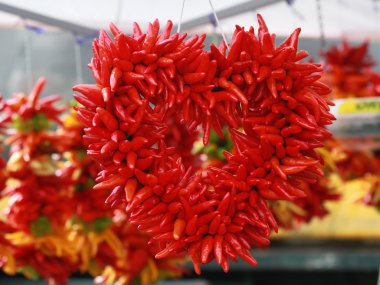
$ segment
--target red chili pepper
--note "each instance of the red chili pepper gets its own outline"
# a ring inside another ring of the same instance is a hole
[[[98,85],[81,84],[73,87],[73,91],[79,92],[80,93],[87,99],[91,101],[97,105],[98,106],[102,106],[103,104],[102,94],[101,90]]]
[[[102,108],[98,107],[97,109],[96,107],[96,111],[99,116],[100,119],[105,126],[109,131],[114,131],[118,129],[118,123],[117,121],[109,112]]]
[[[228,258],[235,260],[238,255],[249,264],[256,265],[248,250],[254,245],[266,246],[271,229],[277,230],[278,226],[265,200],[304,199],[305,192],[302,185],[314,182],[319,174],[319,161],[313,153],[329,134],[322,129],[333,119],[328,113],[329,103],[325,97],[327,89],[317,83],[321,67],[313,63],[303,64],[295,62],[305,54],[297,51],[298,30],[283,44],[276,48],[274,41],[260,15],[258,39],[252,29],[247,31],[237,26],[227,55],[224,43],[218,49],[212,44],[208,53],[203,49],[205,36],[194,36],[184,42],[185,35],[170,35],[171,22],[160,36],[158,22],[149,25],[145,35],[138,28],[132,37],[121,37],[116,28],[112,28],[118,39],[113,41],[104,35],[95,45],[94,58],[91,68],[100,88],[107,91],[104,102],[86,104],[83,109],[91,111],[82,116],[89,126],[86,139],[89,153],[100,162],[103,170],[98,181],[108,181],[115,177],[122,177],[121,186],[126,190],[125,214],[133,224],[146,231],[152,236],[150,242],[158,247],[156,258],[168,258],[187,252],[192,258],[196,271],[200,274],[200,263],[209,263],[214,257],[224,270],[228,270]],[[197,155],[191,154],[192,146],[198,134],[202,137],[206,150],[214,138],[210,135],[212,127],[222,139],[225,125],[232,140],[233,150],[222,152],[225,159],[219,166],[205,167]],[[119,82],[115,73],[109,86],[111,76],[109,68],[112,64],[124,72]],[[128,51],[122,54],[120,40],[124,40]],[[115,130],[123,132],[125,136],[113,135]],[[131,62],[123,65],[116,58]]]

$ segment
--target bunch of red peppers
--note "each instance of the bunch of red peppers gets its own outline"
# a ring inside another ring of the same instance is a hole
[[[55,96],[38,99],[44,85],[44,80],[39,80],[28,97],[22,93],[15,94],[13,98],[3,102],[1,126],[5,137],[4,143],[10,147],[9,156],[6,166],[6,185],[0,192],[5,208],[1,214],[3,222],[7,226],[2,235],[7,244],[5,248],[4,266],[6,272],[10,274],[21,273],[31,278],[41,277],[56,280],[60,283],[76,270],[75,262],[70,256],[59,252],[54,246],[53,240],[59,235],[55,233],[61,232],[73,209],[65,188],[68,184],[55,172],[57,162],[52,155],[57,152],[63,138],[56,135],[51,129],[51,121],[59,122],[59,117],[66,108],[53,105],[61,98]]]
[[[87,156],[82,144],[82,126],[78,121],[75,113],[62,116],[67,107],[55,105],[62,99],[58,96],[39,98],[46,80],[40,79],[28,96],[20,93],[3,102],[1,108],[2,113],[1,128],[5,144],[10,147],[8,163],[2,160],[0,202],[0,267],[6,273],[12,275],[19,273],[31,279],[43,278],[49,280],[52,284],[65,285],[70,275],[77,271],[91,273],[98,284],[129,284],[136,281],[146,285],[165,277],[177,277],[184,271],[177,267],[178,260],[171,258],[155,261],[154,256],[155,246],[148,244],[148,235],[130,224],[125,218],[124,214],[109,207],[106,199],[109,193],[91,190],[99,168]]]
[[[364,42],[358,46],[350,45],[347,41],[343,41],[339,46],[333,46],[328,50],[322,54],[325,61],[325,70],[323,79],[332,89],[332,96],[334,99],[358,97],[376,97],[380,95],[380,75],[373,70],[375,62],[369,54],[369,42]],[[364,199],[364,203],[377,207],[380,205],[379,173],[380,161],[378,152],[371,150],[352,150],[345,148],[343,144],[337,140],[331,140],[325,143],[326,148],[335,158],[336,169],[343,181],[349,181],[355,179],[362,179],[370,183],[370,190]]]
[[[375,62],[369,54],[369,42],[364,42],[357,46],[350,45],[347,41],[343,40],[341,44],[330,48],[321,54],[325,61],[324,64],[325,67],[324,80],[333,90],[332,95],[335,99],[339,98],[360,97],[367,97],[380,96],[380,75],[376,73],[373,69]]]
[[[151,23],[144,34],[136,23],[132,35],[126,35],[111,23],[112,38],[103,30],[93,44],[94,57],[89,65],[96,83],[76,85],[74,97],[82,105],[62,119],[66,107],[56,107],[59,97],[39,98],[45,80],[39,80],[30,95],[18,94],[1,104],[3,117],[0,123],[5,144],[11,146],[9,161],[4,162],[0,176],[2,203],[7,206],[0,217],[0,265],[7,274],[21,273],[30,278],[42,277],[63,285],[72,273],[77,271],[90,273],[98,284],[129,284],[137,280],[143,284],[149,284],[162,278],[178,276],[184,271],[176,265],[185,256],[190,256],[196,272],[201,273],[200,266],[215,260],[227,273],[230,260],[237,261],[238,257],[252,265],[258,264],[251,255],[251,248],[268,246],[270,233],[280,226],[290,228],[328,214],[323,202],[339,198],[329,181],[329,172],[337,172],[345,181],[364,176],[371,184],[371,188],[364,200],[368,204],[378,207],[380,203],[379,159],[376,153],[346,150],[325,128],[335,119],[330,113],[329,87],[320,82],[322,65],[301,61],[309,56],[306,51],[298,50],[298,28],[281,45],[275,46],[275,36],[269,32],[262,18],[258,15],[259,27],[257,32],[237,26],[229,46],[225,42],[206,50],[204,44],[205,34],[189,37],[185,34],[171,33],[172,23],[168,22],[161,32],[158,21]],[[368,55],[368,43],[353,47],[344,42],[341,48],[334,47],[326,52],[325,81],[333,89],[332,98],[379,96],[379,77],[372,69],[374,62]]]
[[[340,196],[337,192],[334,184],[330,183],[329,172],[335,171],[329,166],[329,162],[323,165],[324,177],[319,177],[316,183],[305,185],[304,191],[307,193],[306,197],[290,201],[286,200],[269,201],[270,208],[274,215],[279,226],[285,229],[298,229],[302,224],[310,222],[314,217],[321,218],[326,216],[329,212],[326,207],[326,202],[339,200]],[[218,166],[225,164],[225,158],[223,155],[223,150],[234,151],[232,142],[227,132],[224,132],[224,137],[222,138],[218,137],[215,132],[211,132],[210,141],[208,145],[203,147],[196,146],[196,151],[198,148],[198,152],[203,151],[207,156],[207,162],[204,164],[206,167],[211,165]],[[323,157],[328,159],[323,151],[322,153]],[[321,149],[316,150],[321,152]]]
[[[283,43],[275,47],[275,34],[270,34],[262,17],[258,15],[259,27],[257,32],[237,26],[228,48],[223,41],[218,48],[212,44],[209,51],[204,49],[205,35],[197,35],[187,38],[186,34],[171,33],[172,24],[170,20],[161,32],[157,20],[150,24],[145,34],[136,23],[132,35],[123,34],[114,24],[109,25],[113,39],[103,30],[93,44],[94,57],[89,65],[96,83],[92,85],[83,84],[74,87],[75,98],[83,107],[77,108],[78,117],[84,126],[84,142],[89,156],[99,164],[101,169],[95,180],[94,190],[108,193],[107,202],[113,209],[123,211],[129,223],[150,234],[149,243],[155,245],[155,258],[159,259],[188,254],[191,258],[196,272],[201,273],[200,265],[216,260],[226,272],[229,268],[229,260],[235,261],[239,257],[252,265],[257,264],[250,251],[253,247],[260,247],[269,245],[268,238],[272,230],[277,231],[277,223],[268,201],[307,199],[312,191],[312,185],[323,175],[321,155],[315,151],[331,134],[324,128],[335,119],[328,111],[332,102],[327,99],[330,89],[320,81],[322,68],[319,64],[300,62],[308,56],[306,51],[298,50],[298,37],[301,29],[296,29]],[[188,156],[194,136],[200,135],[205,146],[209,143],[211,129],[222,138],[225,127],[232,139],[233,151],[223,151],[225,162],[220,165],[201,166],[197,157]]]

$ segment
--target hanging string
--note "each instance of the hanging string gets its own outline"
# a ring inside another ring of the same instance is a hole
[[[380,22],[379,7],[379,3],[378,5],[379,0],[369,0],[372,2],[372,6],[374,14],[374,17],[375,27],[380,27]]]
[[[182,4],[181,9],[179,20],[177,28],[177,33],[180,33],[181,25],[183,17],[184,8],[186,0],[182,0]]]
[[[319,25],[320,33],[320,39],[321,49],[324,50],[326,46],[326,41],[324,29],[324,24],[323,20],[322,11],[321,0],[316,0],[317,9],[317,13]]]
[[[340,13],[336,13],[338,14],[337,25],[338,26],[339,26],[342,39],[345,35],[344,34],[344,24],[343,26],[344,21],[343,17],[344,13],[342,12]],[[346,7],[344,2],[340,0],[336,0],[337,4],[341,6],[342,10],[343,8],[345,9]]]
[[[120,21],[121,17],[122,8],[123,4],[123,0],[118,0],[116,8],[116,12],[115,23],[116,26],[119,26]]]
[[[82,40],[74,35],[74,47],[75,61],[76,79],[77,82],[76,83],[78,84],[83,82],[82,69],[82,61],[81,46]]]
[[[216,24],[219,29],[219,31],[223,38],[223,41],[225,42],[228,52],[229,50],[229,46],[225,35],[223,31],[216,13],[216,10],[215,10],[211,0],[209,0],[209,3],[213,13],[214,18],[216,22]]]
[[[212,24],[213,28],[213,33],[212,31],[210,40],[213,42],[218,42],[219,40],[219,34],[217,30],[217,24],[215,18],[211,12],[208,17],[211,24]]]
[[[303,15],[299,10],[294,7],[295,0],[286,0],[287,3],[289,8],[293,14],[297,18],[302,21],[304,20],[304,16]]]
[[[25,24],[26,29],[30,30],[31,31],[35,32],[35,33],[40,35],[44,33],[45,31],[43,27],[41,27],[33,25]]]
[[[24,46],[25,69],[27,90],[31,90],[33,86],[33,80],[32,65],[31,46],[29,35],[29,31],[26,24],[25,19],[23,19],[24,30],[23,34]]]
[[[373,10],[377,13],[379,9],[378,4],[379,0],[371,0],[372,4]]]

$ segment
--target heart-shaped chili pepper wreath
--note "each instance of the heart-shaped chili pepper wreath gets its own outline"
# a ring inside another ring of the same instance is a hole
[[[97,84],[75,86],[74,90],[83,95],[73,95],[83,107],[77,108],[79,118],[85,126],[84,142],[89,155],[102,166],[94,191],[110,191],[106,203],[124,210],[131,223],[151,234],[151,242],[157,244],[156,259],[188,253],[193,261],[196,273],[200,273],[200,264],[216,260],[226,272],[229,268],[228,259],[236,260],[236,256],[253,265],[257,264],[250,254],[250,248],[268,245],[271,230],[277,231],[277,224],[267,205],[267,200],[289,200],[305,197],[303,186],[316,181],[316,177],[323,174],[319,166],[324,162],[315,151],[330,134],[325,128],[335,119],[329,112],[330,101],[325,97],[331,90],[319,81],[322,68],[318,63],[296,63],[307,57],[308,52],[296,49],[300,29],[296,29],[281,45],[275,48],[275,34],[270,34],[262,17],[258,15],[259,28],[257,37],[252,27],[247,31],[237,25],[228,51],[224,41],[218,48],[211,44],[210,51],[204,50],[205,35],[196,35],[186,40],[187,34],[171,34],[172,22],[168,22],[160,35],[158,20],[149,25],[145,35],[135,23],[133,35],[127,36],[111,23],[112,40],[104,30],[93,43],[94,56],[89,66]],[[233,151],[223,153],[227,161],[223,167],[203,167],[198,165],[190,150],[199,132],[203,138],[203,143],[207,145],[211,129],[223,137],[222,127],[227,127],[233,141]]]

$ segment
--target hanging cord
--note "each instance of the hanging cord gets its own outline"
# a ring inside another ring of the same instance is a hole
[[[324,25],[323,21],[322,12],[321,0],[316,0],[317,10],[317,14],[319,23],[320,35],[320,40],[321,48],[323,51],[326,47],[326,40],[324,30]]]
[[[223,31],[216,13],[216,10],[215,10],[211,0],[209,0],[209,3],[213,13],[214,18],[216,22],[216,24],[219,29],[219,31],[223,38],[223,41],[225,42],[228,52],[229,50],[229,46],[225,35]]]
[[[287,3],[290,10],[296,18],[297,18],[302,21],[304,20],[304,16],[303,15],[299,10],[294,7],[295,0],[286,0]]]
[[[219,31],[222,36],[224,42],[225,42],[228,52],[229,50],[229,46],[225,35],[223,31],[218,18],[215,10],[211,0],[209,0],[209,3],[213,13],[213,17],[215,21],[216,25],[219,29]],[[181,29],[182,20],[183,16],[184,8],[186,0],[182,0],[181,10],[180,12],[180,16],[177,28],[177,33],[179,33]]]
[[[212,25],[213,29],[212,33],[211,34],[211,39],[210,37],[211,42],[218,42],[219,40],[219,36],[220,36],[217,30],[217,24],[215,19],[212,13],[210,13],[209,16],[209,20]]]
[[[29,31],[26,24],[25,19],[23,19],[24,31],[23,33],[24,47],[25,66],[26,82],[27,90],[31,90],[33,86],[33,81],[32,64],[31,49],[31,45],[29,35]]]
[[[81,45],[82,41],[79,37],[74,35],[74,46],[75,64],[76,78],[77,84],[81,83],[83,82],[82,69],[82,62]]]
[[[380,27],[380,21],[379,4],[378,5],[379,1],[379,0],[369,0],[373,3],[372,4],[374,15],[375,27]]]
[[[118,0],[116,8],[116,12],[115,23],[116,26],[119,26],[120,21],[121,17],[121,15],[123,4],[123,0]]]
[[[186,0],[182,0],[182,4],[181,9],[179,20],[177,28],[177,33],[180,33],[181,25],[183,17],[184,8]]]
[[[342,23],[344,22],[343,19],[343,14],[345,13],[341,12],[336,14],[338,14],[338,25],[340,29],[340,33],[342,38],[345,36],[344,33],[344,27]],[[341,6],[343,11],[343,8],[346,8],[344,4],[345,4],[344,2],[340,0],[336,0],[337,4]]]

